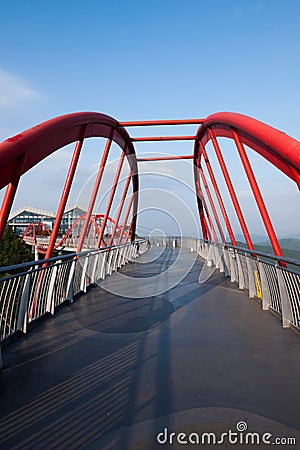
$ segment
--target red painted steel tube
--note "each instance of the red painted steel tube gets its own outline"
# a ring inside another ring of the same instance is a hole
[[[139,137],[131,138],[132,142],[136,142],[157,141],[178,141],[195,140],[195,136],[149,136],[147,137]]]
[[[216,196],[223,216],[226,226],[232,245],[236,246],[237,245],[235,237],[229,220],[221,194],[217,184],[216,178],[215,178],[212,167],[209,160],[207,153],[204,147],[200,141],[200,146],[204,159],[210,178],[215,191]]]
[[[0,143],[0,190],[4,187],[11,181],[14,170],[14,161],[22,154],[27,152],[27,157],[22,171],[22,175],[41,161],[58,149],[78,140],[80,131],[83,125],[87,126],[85,138],[96,137],[110,138],[123,149],[126,147],[126,154],[135,156],[135,152],[129,136],[126,130],[120,126],[116,120],[106,115],[92,112],[79,112],[58,117],[49,120],[20,133]],[[137,172],[134,157],[129,159],[133,173],[133,178]]]
[[[134,198],[134,193],[132,193],[127,210],[123,225],[121,230],[118,242],[119,245],[122,241],[123,236],[124,232],[128,219],[133,202]],[[129,233],[128,231],[128,235],[129,237]]]
[[[212,242],[212,238],[211,233],[207,225],[207,232],[208,240]],[[206,221],[205,215],[204,217],[205,221]]]
[[[131,232],[132,231],[133,221],[133,217],[132,220],[131,220],[127,235],[125,241],[125,243],[127,243]]]
[[[203,200],[204,210],[206,213],[209,224],[211,228],[212,234],[214,238],[214,242],[218,242],[218,238],[216,232],[211,218],[209,212],[205,199],[203,197],[202,202]]]
[[[126,183],[121,200],[118,211],[116,219],[114,225],[111,237],[109,242],[109,246],[111,246],[113,243],[114,238],[119,222],[120,218],[123,208],[125,200],[128,190],[131,179],[132,172],[130,170]]]
[[[200,215],[200,220],[203,219],[205,210],[206,214],[215,242],[218,242],[218,240],[216,232],[212,221],[209,212],[204,196],[203,192],[201,188],[199,175],[199,171],[196,165],[194,165],[195,176],[195,180],[196,194],[198,202],[198,208],[200,204],[200,208],[199,213]],[[207,223],[205,220],[205,224],[204,227],[206,227],[206,232],[208,229]],[[203,231],[203,226],[201,221],[202,229]],[[204,240],[204,236],[204,232],[203,235]]]
[[[194,155],[182,155],[178,156],[173,156],[155,157],[137,158],[137,162],[141,162],[156,161],[162,161],[173,160],[192,159],[194,158]]]
[[[134,121],[120,122],[120,126],[124,127],[155,126],[159,126],[180,125],[185,125],[202,124],[204,121],[204,119],[182,119],[178,120],[162,120],[140,121]]]
[[[117,169],[113,185],[111,191],[108,203],[104,217],[101,226],[97,244],[98,248],[101,246],[103,236],[105,228],[110,211],[114,197],[118,183],[122,168],[125,156],[125,152],[122,152]]]
[[[232,138],[232,127],[238,131],[241,142],[257,152],[283,172],[290,178],[295,181],[300,189],[300,142],[294,139],[283,132],[274,128],[255,119],[241,114],[226,112],[220,112],[207,117],[202,125],[200,125],[197,135],[197,139],[205,145],[210,138],[208,131],[211,127],[216,137],[225,137]]]
[[[2,239],[11,208],[13,203],[19,182],[27,155],[24,153],[19,156],[15,162],[13,174],[11,181],[8,185],[5,194],[2,204],[1,208],[0,223],[0,241]]]
[[[247,245],[250,250],[254,250],[254,247],[242,212],[239,203],[233,186],[224,160],[218,143],[211,129],[208,129],[209,134],[213,144],[221,169],[233,203],[239,221],[241,226],[242,231],[244,235]]]
[[[24,163],[20,175],[21,176],[45,158],[59,149],[78,140],[83,126],[86,126],[85,138],[94,137],[110,138],[125,152],[132,172],[132,186],[135,193],[133,209],[136,215],[138,200],[138,190],[139,184],[137,164],[136,160],[134,147],[126,130],[120,126],[116,120],[106,115],[92,112],[80,112],[65,115],[46,121],[5,140],[0,145],[0,189],[14,182],[16,161],[20,158],[24,156]],[[2,223],[6,221],[8,217],[12,203],[7,201],[12,194],[12,185],[8,189],[2,212]],[[135,231],[135,224],[133,224],[132,231],[132,236],[134,239]]]
[[[195,182],[196,198],[198,209],[203,238],[204,240],[208,240],[208,232],[209,232],[207,223],[204,212],[202,199],[200,198],[198,190],[198,186],[200,186],[199,172],[196,164],[196,160],[194,160],[194,178]]]
[[[210,191],[205,175],[201,166],[200,166],[199,170],[207,195],[211,208],[214,217],[218,228],[221,239],[222,242],[225,243],[225,238],[220,222],[212,197]]]
[[[61,198],[53,228],[46,254],[45,259],[51,258],[53,250],[54,249],[60,226],[63,214],[65,209],[74,177],[75,173],[78,163],[84,139],[84,135],[86,127],[87,126],[83,126],[82,135],[76,144],[72,158],[67,176]]]
[[[97,196],[104,169],[112,142],[111,136],[107,141],[102,158],[98,171],[90,201],[83,226],[80,235],[77,248],[77,252],[80,252],[82,249],[87,229]]]
[[[239,138],[237,132],[233,129],[232,131],[234,140],[237,148],[244,168],[252,190],[254,196],[264,224],[272,246],[274,251],[277,256],[282,256],[282,252],[275,232],[267,210],[257,182],[244,147]]]

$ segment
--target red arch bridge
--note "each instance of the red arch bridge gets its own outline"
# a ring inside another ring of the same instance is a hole
[[[30,225],[22,238],[34,244],[46,257],[42,260],[1,268],[0,290],[1,394],[1,425],[0,444],[3,448],[154,448],[162,440],[178,442],[193,433],[193,439],[205,440],[210,430],[212,439],[233,428],[247,439],[247,427],[257,434],[250,439],[262,439],[263,433],[269,432],[272,438],[299,439],[300,402],[298,384],[300,373],[300,287],[299,260],[284,257],[251,161],[251,155],[256,155],[274,168],[274,182],[282,173],[300,188],[300,143],[282,132],[252,118],[233,113],[218,113],[203,119],[120,122],[104,114],[84,112],[57,117],[10,138],[0,144],[0,187],[5,189],[1,210],[0,237],[3,235],[21,178],[35,166],[61,148],[74,143],[74,150],[60,198],[52,231],[38,232],[38,224]],[[138,236],[140,170],[143,163],[190,159],[194,174],[194,191],[200,230],[200,237],[168,236],[151,233],[145,237]],[[93,185],[89,192],[87,212],[75,222],[62,239],[59,235],[62,219],[88,138],[106,139]],[[267,254],[255,248],[249,225],[224,154],[228,141],[233,145],[236,168],[244,171],[272,249]],[[190,154],[146,157],[134,150],[143,142],[161,143],[181,141],[192,146]],[[195,132],[190,135],[147,135],[132,137],[131,130],[166,126],[171,127],[194,126]],[[101,213],[96,213],[97,201],[106,172],[110,183]],[[112,151],[119,153],[117,167],[112,171],[108,161]],[[69,245],[69,253],[54,256],[54,250]],[[237,222],[246,245],[241,245],[235,231]],[[39,320],[56,315],[54,320]]]

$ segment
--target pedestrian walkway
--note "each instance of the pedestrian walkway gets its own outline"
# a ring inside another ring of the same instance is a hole
[[[300,389],[300,340],[298,335],[289,329],[282,329],[277,318],[268,312],[262,311],[257,300],[250,299],[219,272],[215,272],[207,282],[200,285],[198,281],[203,262],[188,250],[153,248],[134,262],[121,269],[122,276],[114,274],[69,305],[63,305],[54,317],[35,324],[29,332],[3,349],[4,370],[0,374],[0,450],[53,449],[142,449],[169,448],[155,441],[157,434],[163,432],[159,439],[164,440],[166,433],[193,433],[213,432],[220,435],[230,429],[236,431],[237,422],[245,422],[250,432],[270,433],[275,437],[298,437],[298,445],[283,448],[300,448]],[[140,296],[145,292],[155,292],[155,296]],[[223,448],[241,448],[224,444]],[[183,448],[174,444],[170,448]],[[174,264],[180,254],[179,264]]]

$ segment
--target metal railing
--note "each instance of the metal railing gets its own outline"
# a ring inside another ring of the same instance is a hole
[[[231,282],[237,283],[239,288],[247,290],[250,298],[256,298],[261,301],[262,310],[270,310],[280,317],[283,328],[292,327],[300,332],[300,260],[282,257],[277,256],[254,250],[249,250],[245,248],[206,241],[194,238],[170,237],[151,237],[150,242],[153,245],[160,245],[172,247],[183,247],[195,252],[201,257],[206,260],[206,264],[217,269],[227,277],[230,277]]]
[[[16,266],[4,267],[0,269],[0,308],[0,344],[18,331],[26,333],[28,324],[40,318],[48,313],[54,314],[57,307],[66,301],[72,302],[75,295],[87,292],[88,286],[95,284],[147,250],[148,240],[137,241],[94,250],[84,251],[28,263],[21,264]],[[1,366],[1,345],[0,347],[0,368]]]

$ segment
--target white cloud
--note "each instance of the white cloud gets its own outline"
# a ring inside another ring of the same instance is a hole
[[[35,99],[40,97],[40,93],[28,85],[28,84],[25,80],[18,76],[10,73],[1,69],[0,70],[0,108],[4,109],[15,107],[24,102],[30,100]]]

